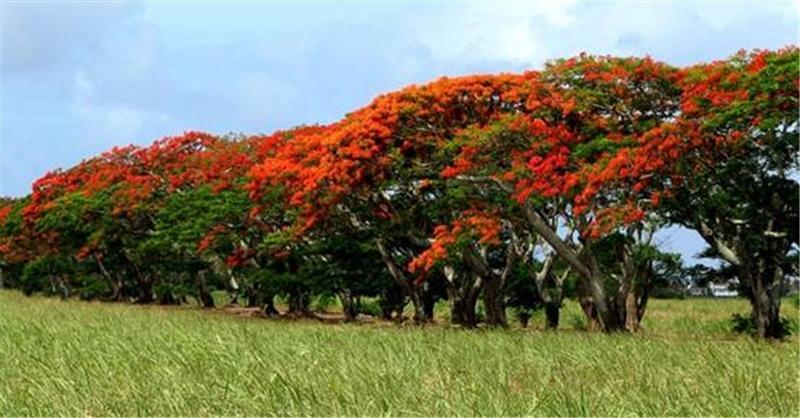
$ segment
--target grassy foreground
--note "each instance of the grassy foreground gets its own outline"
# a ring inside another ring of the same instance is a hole
[[[734,312],[747,312],[744,300],[652,301],[642,335],[597,335],[569,329],[580,322],[574,305],[563,314],[565,330],[555,333],[525,330],[467,332],[443,327],[418,328],[372,325],[341,325],[249,319],[200,312],[193,309],[163,309],[25,297],[13,292],[0,291],[0,415],[469,415],[763,415],[796,416],[800,413],[800,347],[796,336],[784,343],[761,343],[727,333],[725,320]],[[783,314],[797,319],[797,308],[786,303]]]

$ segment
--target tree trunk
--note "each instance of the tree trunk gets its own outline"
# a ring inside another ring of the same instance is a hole
[[[208,291],[204,290],[199,290],[198,294],[198,298],[201,303],[202,307],[207,309],[214,308],[215,304],[212,296]]]
[[[279,316],[280,312],[276,308],[274,305],[274,295],[269,295],[263,299],[262,304],[262,315],[266,317],[270,317]]]
[[[624,330],[625,326],[624,315],[621,314],[619,304],[612,300],[604,290],[603,277],[597,273],[597,270],[593,270],[591,275],[587,278],[589,290],[597,324],[602,332],[615,332]]]
[[[68,283],[68,279],[63,275],[58,275],[55,279],[61,298],[65,299],[69,298],[71,292]]]
[[[555,276],[552,270],[555,259],[555,254],[550,254],[546,258],[540,271],[535,274],[534,281],[536,288],[538,294],[543,303],[545,312],[547,330],[557,330],[560,320],[560,311],[563,300],[563,284],[571,270],[568,268],[559,276]]]
[[[561,301],[556,302],[552,300],[544,303],[545,314],[546,320],[546,330],[554,330],[558,329],[560,318]]]
[[[402,268],[400,268],[387,248],[382,239],[376,239],[376,245],[391,275],[397,283],[411,300],[414,310],[414,321],[418,323],[423,323],[427,322],[427,318],[420,293],[418,287],[407,277]]]
[[[110,297],[110,300],[116,301],[121,299],[122,293],[123,282],[119,274],[111,274],[107,269],[102,261],[102,258],[98,254],[94,254],[94,258],[102,275],[106,278],[112,290],[112,293]]]
[[[414,315],[413,320],[417,323],[424,323],[428,321],[427,316],[425,310],[424,304],[420,295],[415,289],[409,287],[410,298],[414,309]]]
[[[590,328],[596,325],[604,332],[611,332],[624,329],[624,324],[612,309],[603,285],[603,277],[596,260],[584,249],[583,253],[576,251],[556,233],[556,230],[529,204],[525,204],[524,211],[531,226],[570,267],[580,278],[584,292],[581,304],[587,316]],[[592,245],[587,242],[586,247]]]
[[[504,297],[502,285],[502,281],[495,278],[493,279],[484,281],[483,296],[484,307],[486,312],[486,324],[493,327],[507,327],[507,321],[505,309]]]
[[[423,309],[424,316],[426,321],[430,322],[434,321],[435,302],[436,302],[432,292],[428,291],[424,291],[422,295]]]
[[[159,297],[158,304],[163,305],[178,305],[179,301],[175,298],[172,292],[166,292]]]
[[[594,331],[598,331],[602,329],[600,323],[593,299],[587,288],[587,284],[585,280],[579,280],[577,289],[578,295],[578,300],[587,321],[587,330]]]
[[[112,281],[112,294],[110,299],[114,301],[118,301],[122,299],[123,295],[123,288],[124,286],[122,278],[117,274],[114,281]]]
[[[205,272],[200,272],[195,274],[195,284],[197,288],[198,296],[198,300],[203,308],[214,308],[215,306],[213,298],[208,288],[205,278]]]
[[[637,332],[639,329],[639,307],[637,302],[637,298],[634,292],[632,290],[627,292],[625,296],[625,329],[630,332]]]
[[[152,283],[148,280],[140,280],[138,283],[138,296],[136,300],[136,304],[151,304],[154,300],[152,289]]]
[[[752,316],[758,337],[766,339],[778,339],[784,337],[785,331],[780,321],[780,306],[782,289],[783,275],[782,271],[779,266],[770,277],[765,279],[765,275],[761,274],[755,280],[751,280],[751,296]]]
[[[784,275],[781,265],[784,257],[792,245],[786,235],[773,231],[776,218],[769,223],[768,228],[758,234],[762,244],[758,252],[744,244],[748,241],[746,232],[726,235],[723,229],[714,228],[719,222],[708,224],[701,221],[693,227],[709,245],[713,247],[721,257],[736,269],[737,277],[742,285],[747,286],[752,309],[751,316],[759,338],[770,339],[778,339],[783,337],[785,331],[780,322],[780,299],[783,293]],[[779,201],[780,197],[772,196]]]
[[[477,293],[471,292],[467,292],[467,295],[455,295],[453,300],[451,302],[451,323],[468,328],[473,328],[477,326],[476,308],[478,297]]]
[[[247,307],[260,307],[264,305],[264,299],[263,295],[253,287],[248,287],[245,291],[245,296],[247,300]]]
[[[509,249],[506,253],[505,265],[502,272],[498,274],[491,269],[487,260],[485,250],[481,250],[471,246],[464,250],[463,255],[464,262],[474,273],[479,279],[482,284],[484,306],[486,313],[486,321],[487,325],[504,327],[508,326],[505,311],[504,291],[506,283],[516,260],[516,253]]]
[[[342,306],[343,314],[346,322],[351,322],[356,320],[358,313],[358,307],[355,299],[352,294],[349,290],[343,290],[338,293]]]
[[[393,314],[395,310],[394,308],[388,305],[386,305],[382,307],[381,314],[382,319],[383,319],[387,321],[391,321],[393,318]]]
[[[448,266],[444,268],[445,282],[447,289],[452,324],[470,328],[477,326],[477,319],[475,310],[479,293],[480,293],[481,283],[480,279],[473,276],[462,275],[459,277],[454,269]],[[469,276],[473,280],[468,280]]]
[[[308,293],[303,291],[296,291],[290,293],[288,299],[288,310],[287,314],[299,314],[303,315],[310,314]]]

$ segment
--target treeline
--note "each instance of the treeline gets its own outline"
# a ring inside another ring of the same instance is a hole
[[[68,169],[51,172],[34,183],[30,196],[0,202],[0,253],[3,285],[27,292],[141,303],[178,304],[195,297],[203,306],[213,306],[212,290],[226,289],[232,302],[260,307],[266,315],[278,314],[274,300],[280,294],[286,301],[290,315],[308,315],[312,298],[338,296],[347,320],[362,312],[398,319],[409,304],[416,322],[430,321],[436,300],[447,299],[454,324],[505,326],[507,308],[514,308],[524,323],[534,309],[544,309],[549,328],[557,328],[563,298],[576,297],[591,328],[606,331],[637,331],[655,286],[679,281],[686,273],[678,256],[659,251],[652,236],[664,226],[679,225],[696,231],[710,245],[707,254],[722,261],[719,273],[736,277],[752,305],[751,324],[762,338],[781,337],[780,302],[788,275],[797,275],[798,221],[798,48],[741,53],[723,61],[678,68],[649,59],[582,56],[551,62],[540,72],[446,78],[379,96],[369,105],[330,125],[301,127],[268,135],[231,138],[192,132],[158,141],[148,147],[120,147]]]

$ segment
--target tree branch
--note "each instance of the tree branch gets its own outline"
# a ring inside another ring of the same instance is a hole
[[[702,237],[717,251],[724,260],[737,267],[742,265],[741,261],[734,251],[720,239],[716,235],[715,233],[705,222],[701,221],[697,230]]]

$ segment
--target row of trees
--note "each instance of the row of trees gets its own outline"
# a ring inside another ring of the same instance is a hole
[[[601,331],[637,330],[655,282],[680,276],[681,260],[654,247],[653,234],[668,224],[696,230],[727,269],[737,277],[752,305],[752,319],[760,337],[781,337],[779,309],[786,277],[797,269],[793,259],[798,243],[798,49],[793,47],[778,51],[743,52],[727,60],[680,69],[645,58],[581,56],[549,63],[542,72],[446,78],[384,95],[331,125],[301,127],[264,136],[224,138],[193,132],[159,141],[148,147],[119,147],[67,170],[50,172],[34,184],[31,196],[0,203],[0,251],[6,286],[37,292],[152,303],[180,303],[189,294],[212,307],[211,288],[226,288],[235,300],[275,313],[274,296],[285,295],[291,314],[307,314],[311,295],[338,295],[349,319],[359,313],[361,297],[378,297],[385,317],[398,316],[410,301],[415,322],[431,320],[434,300],[448,299],[453,322],[469,327],[477,325],[476,304],[481,299],[487,325],[505,326],[507,305],[523,310],[544,307],[549,327],[556,327],[563,298],[570,292],[578,299],[590,326]]]

